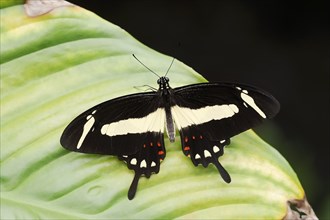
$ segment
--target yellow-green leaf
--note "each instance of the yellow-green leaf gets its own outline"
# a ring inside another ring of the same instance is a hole
[[[273,148],[263,141],[253,131],[248,131],[233,138],[220,160],[232,176],[232,181],[229,185],[222,181],[215,167],[194,167],[189,158],[185,157],[181,151],[178,140],[174,145],[166,140],[167,156],[161,165],[160,173],[148,179],[142,178],[135,198],[130,202],[127,198],[127,191],[133,177],[133,172],[127,169],[126,165],[115,157],[108,156],[81,154],[67,151],[60,146],[59,139],[64,128],[79,113],[103,101],[119,96],[140,91],[134,87],[148,85],[156,87],[157,78],[143,67],[132,57],[133,53],[153,70],[161,74],[165,73],[172,59],[149,48],[140,43],[122,29],[77,6],[67,6],[55,7],[39,15],[29,16],[23,5],[9,4],[2,4],[1,15],[1,185],[1,219],[99,219],[122,218],[143,219],[147,218],[230,219],[281,219],[286,217],[299,216],[299,212],[303,211],[310,216],[315,216],[305,198],[304,191],[295,173],[285,159]],[[187,66],[179,61],[175,61],[169,74],[172,87],[206,81],[203,77]]]

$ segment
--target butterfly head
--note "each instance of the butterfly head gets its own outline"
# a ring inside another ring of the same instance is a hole
[[[158,85],[159,85],[159,89],[161,90],[165,89],[169,89],[170,88],[169,83],[169,78],[165,76],[160,77],[157,81]]]

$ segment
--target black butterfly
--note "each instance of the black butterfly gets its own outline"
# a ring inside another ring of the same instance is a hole
[[[190,158],[195,166],[201,164],[206,168],[211,162],[215,165],[224,181],[228,183],[232,180],[230,176],[217,159],[224,154],[223,148],[231,142],[229,138],[251,128],[266,119],[272,117],[278,113],[280,106],[277,100],[268,93],[254,87],[246,85],[229,83],[203,83],[184,86],[172,89],[169,84],[169,79],[166,75],[158,79],[159,90],[134,94],[119,97],[99,104],[86,111],[73,120],[66,128],[63,133],[60,141],[63,147],[72,151],[97,154],[114,155],[127,163],[128,168],[135,170],[135,175],[128,192],[128,198],[133,199],[136,192],[139,178],[143,175],[149,178],[152,173],[158,173],[161,161],[165,159],[166,151],[164,144],[164,127],[171,142],[175,142],[175,126],[179,131],[183,153]]]

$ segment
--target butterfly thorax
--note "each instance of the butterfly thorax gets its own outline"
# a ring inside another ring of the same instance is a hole
[[[157,82],[159,85],[159,89],[158,91],[161,97],[162,104],[164,107],[166,118],[166,129],[168,137],[171,143],[175,141],[175,128],[171,110],[172,102],[173,104],[172,95],[172,90],[170,86],[169,85],[169,77],[168,79],[165,75],[164,77],[160,77],[157,81]]]

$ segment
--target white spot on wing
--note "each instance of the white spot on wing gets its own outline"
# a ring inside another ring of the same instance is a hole
[[[199,154],[196,154],[195,157],[195,159],[200,159],[201,158]]]
[[[195,124],[200,124],[208,122],[212,120],[220,120],[222,119],[231,117],[238,113],[239,111],[238,107],[234,104],[226,104],[222,105],[208,106],[202,108],[196,109],[192,109],[184,107],[180,107],[176,105],[171,108],[175,123],[179,129]]]
[[[213,145],[213,152],[216,153],[220,151],[220,148],[219,147],[215,145],[214,147]]]
[[[262,110],[258,107],[254,101],[254,99],[250,96],[244,93],[241,93],[241,97],[243,100],[245,102],[255,110],[261,117],[266,118],[266,116]]]
[[[84,126],[83,128],[83,132],[79,140],[77,145],[77,149],[79,149],[81,146],[88,133],[93,126],[95,121],[94,117],[93,117],[90,115],[88,115],[86,119],[87,119],[87,121]]]
[[[137,163],[137,159],[136,158],[132,158],[130,162],[131,165],[136,165]]]
[[[133,134],[140,133],[144,133],[149,131],[152,132],[163,132],[164,128],[165,118],[165,112],[163,108],[158,108],[157,110],[151,113],[144,117],[140,118],[131,118],[103,125],[101,129],[101,134],[110,136],[123,135],[130,133]]]
[[[156,165],[157,164],[153,161],[152,160],[151,167],[155,167]]]
[[[147,165],[145,160],[143,160],[142,162],[141,160],[140,167],[141,168],[145,167],[146,169]]]
[[[211,153],[207,150],[204,150],[204,157],[206,158],[207,157],[211,157]]]
[[[227,140],[221,140],[220,143],[223,143]]]

